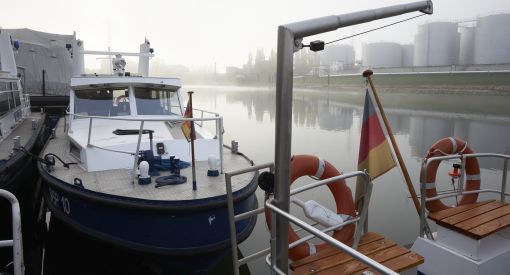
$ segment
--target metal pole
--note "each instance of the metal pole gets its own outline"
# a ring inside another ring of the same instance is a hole
[[[140,126],[139,133],[136,150],[134,156],[134,164],[132,173],[133,179],[133,184],[137,183],[136,182],[136,170],[139,158],[139,153],[141,142],[142,135],[143,133],[144,122],[142,119]]]
[[[90,146],[91,136],[92,126],[92,122],[93,118],[91,118],[93,117],[89,118],[89,129],[88,134],[87,147]]]
[[[292,126],[291,122],[292,118],[293,78],[293,55],[295,46],[293,33],[284,26],[280,26],[278,30],[277,69],[276,98],[276,117],[275,130],[276,134],[275,147],[275,206],[286,212],[289,212],[290,180],[290,162],[291,154]],[[271,260],[276,263],[277,267],[283,271],[288,273],[288,228],[289,224],[287,219],[277,216],[271,230],[273,236],[276,243],[272,252]]]
[[[507,171],[508,167],[508,158],[505,158],[504,161],[503,170],[502,179],[501,196],[501,202],[505,203],[505,196],[504,192],[506,191]]]
[[[190,136],[191,142],[192,162],[192,186],[193,190],[197,190],[196,179],[196,173],[195,158],[195,154],[194,141],[196,137],[195,134],[195,129],[194,125],[195,125],[194,121],[191,121],[191,129]],[[189,106],[191,111],[190,114],[190,118],[193,118],[192,96],[193,92],[194,91],[190,91],[188,92],[189,98]]]
[[[233,203],[233,197],[231,183],[231,174],[225,174],[225,178],[227,195],[227,202],[229,218],[229,225],[231,244],[232,255],[233,269],[234,275],[239,275],[239,262],[237,251],[237,240],[235,222],[235,215]]]
[[[290,170],[292,117],[293,55],[294,51],[300,47],[300,38],[335,30],[341,27],[349,26],[416,11],[421,11],[428,14],[432,13],[432,1],[421,1],[412,3],[397,5],[384,8],[346,14],[329,16],[292,23],[278,27],[277,66],[276,92],[275,147],[275,206],[288,213],[289,209],[289,196]],[[283,271],[288,273],[288,222],[284,217],[278,216],[272,227],[272,236],[278,236],[271,258],[272,262],[276,258],[277,267]]]
[[[219,144],[219,148],[220,166],[220,173],[224,174],[224,169],[223,158],[224,160],[223,153],[223,117],[219,117],[219,119],[217,122],[219,130],[218,128],[217,132],[218,130]]]
[[[18,201],[14,195],[8,191],[0,189],[0,197],[4,197],[9,201],[11,205],[12,221],[12,233],[13,237],[12,241],[13,251],[14,271],[14,275],[20,275],[24,274],[25,269],[24,264],[23,254],[22,235],[22,229],[20,213],[20,206]]]

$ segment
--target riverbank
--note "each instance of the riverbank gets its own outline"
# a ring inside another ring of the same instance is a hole
[[[378,73],[374,71],[373,79],[377,86],[379,92],[384,93],[416,93],[439,94],[468,94],[491,95],[510,95],[510,71],[488,72],[431,72],[409,73]],[[359,89],[360,85],[364,85],[365,80],[361,75],[353,74],[348,75],[316,76],[302,76],[294,78],[294,87],[300,88],[323,89],[343,91],[351,91],[354,89]]]

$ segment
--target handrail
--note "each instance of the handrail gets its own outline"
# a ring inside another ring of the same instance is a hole
[[[229,226],[230,236],[233,264],[233,270],[235,275],[239,275],[239,262],[237,250],[237,238],[235,222],[241,219],[238,217],[242,215],[243,219],[249,218],[253,216],[263,212],[264,208],[262,207],[250,212],[250,214],[243,213],[236,216],[234,211],[233,200],[233,194],[231,180],[232,177],[235,176],[264,169],[268,169],[272,172],[274,172],[274,163],[267,163],[265,164],[257,165],[242,169],[230,172],[225,173],[225,179],[227,198],[227,204],[229,219]]]
[[[87,147],[94,147],[103,150],[134,155],[134,164],[132,170],[132,174],[133,182],[136,182],[136,173],[139,156],[138,153],[141,145],[141,141],[143,133],[143,126],[145,122],[158,122],[181,121],[193,121],[194,124],[197,121],[216,121],[216,133],[215,138],[218,138],[219,148],[218,147],[219,152],[218,153],[220,161],[220,173],[223,173],[224,166],[223,161],[223,117],[216,113],[200,110],[201,111],[216,115],[214,117],[188,118],[177,116],[168,116],[164,118],[158,117],[137,117],[139,116],[131,117],[116,117],[94,116],[74,114],[67,112],[67,115],[71,116],[69,123],[76,117],[89,119],[88,135],[87,142]],[[109,149],[98,146],[91,143],[92,137],[92,129],[93,119],[128,121],[140,122],[140,129],[138,135],[137,143],[135,152],[122,151]]]
[[[149,114],[145,117],[141,118],[137,116],[135,117],[124,116],[120,117],[112,116],[111,117],[99,116],[77,115],[79,114],[66,113],[69,115],[73,117],[87,118],[96,119],[110,120],[131,121],[151,121],[158,122],[158,121],[162,122],[169,121],[210,121],[217,120],[224,117],[220,116],[218,117],[200,118],[187,118],[181,117],[177,115],[166,118],[149,117]],[[164,115],[167,116],[169,115]]]
[[[372,184],[368,175],[366,172],[357,171],[344,174],[330,178],[314,182],[291,190],[290,195],[292,196],[336,181],[359,176],[363,177],[365,181],[365,190],[364,203],[359,216],[347,220],[342,223],[321,230],[313,228],[313,225],[307,225],[317,231],[311,232],[302,226],[303,229],[311,233],[288,245],[289,249],[297,246],[309,240],[319,236],[315,233],[319,232],[329,237],[326,233],[350,224],[357,223],[357,225],[352,249],[356,249],[367,220],[369,203],[372,189]],[[250,261],[270,253],[272,248],[267,248],[244,257],[238,260],[237,245],[237,240],[235,222],[263,213],[265,207],[261,207],[257,209],[235,215],[233,205],[233,199],[231,181],[231,177],[250,172],[268,169],[272,172],[274,171],[274,163],[267,163],[225,173],[227,197],[227,203],[229,215],[229,226],[230,232],[234,274],[238,275],[240,266],[246,264]],[[278,274],[284,274],[275,269],[273,265],[269,264]],[[275,198],[270,198],[266,203],[272,202]],[[271,239],[273,240],[273,229]],[[328,242],[331,240],[324,240]]]
[[[24,274],[25,269],[24,265],[22,240],[21,225],[20,207],[19,203],[17,199],[13,194],[6,190],[0,189],[0,197],[3,197],[9,201],[11,205],[12,221],[12,228],[13,240],[4,240],[0,241],[0,247],[6,247],[13,246],[14,275],[20,275]]]
[[[295,224],[301,227],[312,234],[334,246],[352,257],[374,269],[379,272],[384,274],[388,274],[397,275],[397,273],[383,265],[359,252],[343,243],[315,228],[302,221],[295,216],[291,215],[277,207],[272,204],[274,198],[267,200],[266,204],[271,210],[284,217]]]
[[[421,205],[424,206],[428,202],[450,197],[472,194],[487,193],[500,193],[500,202],[505,202],[506,196],[510,196],[510,192],[506,192],[506,187],[508,164],[508,160],[510,159],[510,155],[495,153],[473,153],[469,154],[456,154],[426,158],[423,160],[421,177],[420,178],[420,195]],[[427,174],[428,168],[431,163],[435,161],[439,161],[455,159],[460,159],[462,163],[462,167],[465,167],[467,158],[484,158],[487,157],[498,158],[503,159],[503,166],[501,188],[500,190],[488,189],[484,189],[465,191],[463,187],[465,176],[465,169],[461,169],[461,175],[459,179],[459,187],[457,191],[453,191],[444,192],[439,195],[428,198],[422,194],[426,194]],[[425,207],[421,207],[420,220],[420,236],[424,237],[426,233],[430,238],[434,238],[431,234],[427,233],[428,224],[425,211]]]

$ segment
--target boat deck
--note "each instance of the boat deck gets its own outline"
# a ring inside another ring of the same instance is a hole
[[[10,155],[13,150],[13,138],[17,136],[21,136],[21,145],[24,146],[30,139],[33,134],[34,130],[32,128],[32,119],[37,121],[41,119],[42,115],[38,112],[34,112],[29,116],[9,134],[4,140],[0,142],[0,159],[8,159]]]
[[[65,168],[57,160],[54,171],[50,175],[70,184],[73,184],[75,178],[80,178],[85,188],[89,190],[115,195],[127,197],[151,200],[165,200],[169,201],[190,200],[220,196],[226,194],[225,179],[223,175],[216,177],[207,177],[208,164],[207,161],[196,162],[197,190],[192,191],[192,171],[191,167],[186,168],[181,170],[181,175],[186,176],[188,180],[183,184],[166,186],[155,188],[155,181],[158,176],[153,176],[151,184],[145,185],[133,184],[131,173],[132,169],[121,169],[93,172],[87,172],[78,165],[70,165],[70,168]],[[77,160],[69,155],[69,141],[66,133],[64,133],[64,120],[60,119],[56,128],[56,135],[55,139],[50,140],[42,152],[41,156],[50,153],[56,154],[66,162],[76,162]],[[224,171],[232,171],[251,166],[251,162],[241,155],[231,153],[230,149],[224,148],[223,153],[223,157]],[[234,192],[241,189],[249,184],[253,179],[256,173],[252,172],[232,178],[232,188]],[[171,173],[162,170],[160,176],[165,176]],[[115,155],[116,153],[112,152],[112,161],[115,161]]]
[[[475,203],[463,205],[429,214],[428,218],[434,221],[439,225],[463,234],[476,240],[479,240],[494,233],[504,229],[510,226],[510,204],[494,200],[488,200]]]
[[[393,241],[373,232],[369,232],[362,237],[359,244],[358,251],[364,254],[385,266],[397,272],[401,272],[419,265],[424,262],[424,258],[418,254],[413,252],[408,249],[398,245]],[[313,255],[292,263],[290,268],[295,271],[291,274],[360,274],[370,269],[364,264],[354,259],[348,255],[335,248],[331,247],[323,250]],[[347,244],[352,246],[352,243]]]

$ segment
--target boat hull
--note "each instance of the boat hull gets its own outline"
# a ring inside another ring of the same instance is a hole
[[[39,169],[44,185],[44,196],[53,217],[57,218],[60,222],[85,235],[128,250],[148,254],[172,257],[179,260],[175,262],[185,267],[190,267],[191,262],[186,263],[186,258],[202,257],[211,261],[218,261],[221,255],[230,248],[230,239],[226,196],[182,201],[162,201],[138,199],[118,196],[78,188],[52,176],[40,163]],[[246,212],[258,207],[255,192],[257,185],[255,175],[249,184],[234,193],[234,207],[236,213]],[[252,231],[256,222],[256,216],[236,223],[238,243],[242,241],[248,237]],[[193,260],[195,266],[197,261]]]
[[[38,181],[36,161],[28,154],[19,152],[5,162],[0,165],[0,188],[7,190],[14,194],[20,203],[24,251],[24,255],[26,266],[26,274],[40,274],[40,268],[44,228],[40,221],[38,216],[42,202],[42,188]],[[35,155],[37,155],[44,146],[50,134],[49,128],[50,122],[50,118],[44,115],[41,119],[42,122],[24,146],[26,150]],[[2,226],[0,226],[0,240],[12,239],[12,224],[11,215],[11,204],[5,200],[0,199],[0,217],[7,217],[2,220]],[[8,262],[12,261],[12,247],[0,249],[0,267],[5,266]]]

